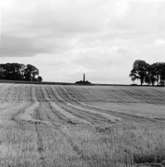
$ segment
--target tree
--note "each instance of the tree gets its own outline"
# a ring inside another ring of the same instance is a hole
[[[158,70],[159,68],[158,72],[160,73],[158,73],[159,77],[159,84],[163,86],[165,85],[165,63],[158,63]]]
[[[25,80],[32,81],[36,81],[39,74],[39,71],[35,66],[28,64],[26,67],[24,72]]]
[[[152,78],[156,79],[155,80],[156,83],[157,81],[157,85],[165,85],[165,63],[161,62],[156,62],[158,63],[155,63],[151,65],[152,69]]]
[[[143,83],[147,80],[149,67],[149,64],[142,60],[136,60],[133,65],[133,69],[131,71],[129,76],[130,76],[133,81],[138,80],[140,80],[140,84],[143,85]]]
[[[146,70],[145,84],[146,82],[149,86],[150,85],[154,86],[156,84],[154,83],[158,81],[157,73],[158,69],[157,70],[157,65],[153,64],[152,65],[148,65],[147,72]]]
[[[1,64],[0,67],[0,76],[2,79],[17,80],[23,80],[23,75],[22,73],[24,69],[25,65],[16,63],[8,63],[4,64]]]
[[[143,85],[144,82],[148,84],[149,85],[150,85],[154,86],[156,82],[157,84],[158,85],[165,86],[165,63],[163,62],[157,62],[150,65],[144,61],[142,60],[136,60],[133,65],[133,68],[130,73],[130,76],[133,81],[138,80],[140,80],[141,85]]]
[[[160,63],[152,63],[154,64],[150,65],[150,72],[152,85],[156,85],[155,84],[157,81],[157,85],[160,81]]]
[[[24,64],[14,63],[8,63],[4,64],[0,64],[0,79],[11,80],[18,80],[35,81],[39,81],[41,82],[43,77],[39,76],[39,70],[34,66],[29,64],[25,66]]]

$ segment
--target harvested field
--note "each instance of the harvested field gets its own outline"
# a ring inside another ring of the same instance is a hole
[[[0,167],[137,167],[161,166],[165,165],[165,88],[138,87],[110,86],[71,86],[45,85],[11,84],[0,84]]]

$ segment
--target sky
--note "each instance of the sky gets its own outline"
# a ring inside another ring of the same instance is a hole
[[[165,61],[165,0],[0,0],[0,63],[15,62],[34,65],[39,69],[44,81],[73,82],[82,79],[82,74],[86,73],[87,79],[93,82],[102,83],[121,83],[126,84],[131,82],[129,75],[133,62],[137,59],[143,59],[149,63]]]

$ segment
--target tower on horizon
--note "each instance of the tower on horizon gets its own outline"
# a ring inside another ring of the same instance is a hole
[[[86,74],[84,72],[83,74],[82,78],[83,76],[82,80],[75,82],[75,84],[80,85],[91,85],[91,82],[87,81],[86,78]]]
[[[85,74],[84,72],[83,77],[83,82],[85,82],[86,81]]]

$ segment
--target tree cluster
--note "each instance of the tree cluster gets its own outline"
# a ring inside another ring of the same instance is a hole
[[[7,63],[5,64],[0,64],[0,79],[8,80],[12,80],[27,81],[37,81],[41,82],[43,77],[39,76],[39,70],[34,66],[30,64],[26,65],[17,63]]]
[[[80,85],[91,85],[91,82],[87,81],[81,81],[83,80],[75,82],[75,84]]]
[[[133,68],[130,73],[130,78],[131,76],[132,81],[139,80],[141,85],[145,84],[154,86],[155,85],[165,86],[165,63],[163,62],[159,62],[151,64],[149,64],[143,60],[136,60],[133,65]]]

